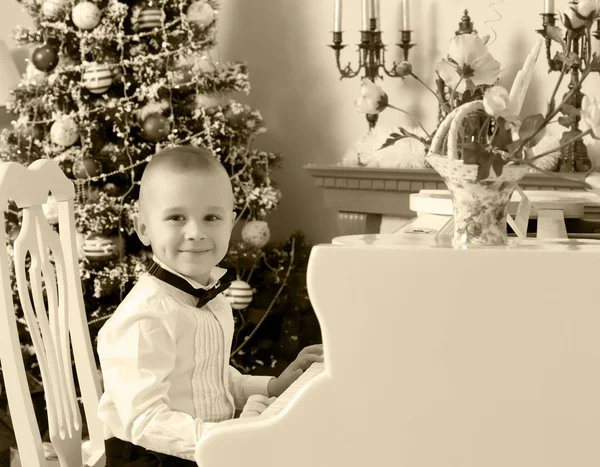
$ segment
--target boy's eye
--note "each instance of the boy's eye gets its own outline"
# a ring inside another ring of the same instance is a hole
[[[185,220],[184,216],[180,215],[171,215],[166,219],[169,221],[180,222]]]
[[[220,217],[216,215],[211,214],[204,217],[205,220],[210,222],[220,220]]]

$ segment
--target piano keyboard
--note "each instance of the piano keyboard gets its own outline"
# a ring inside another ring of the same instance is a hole
[[[282,393],[261,415],[261,417],[271,417],[277,414],[290,403],[302,387],[303,387],[318,374],[322,372],[324,368],[324,362],[314,362],[296,381],[289,386],[287,390]]]

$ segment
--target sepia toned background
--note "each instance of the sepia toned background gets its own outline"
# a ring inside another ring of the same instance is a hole
[[[274,240],[282,241],[296,230],[302,230],[311,244],[329,242],[337,233],[335,211],[323,207],[322,193],[302,167],[306,164],[341,164],[345,151],[368,130],[364,116],[355,111],[353,102],[359,93],[359,77],[340,81],[333,52],[329,47],[333,22],[333,0],[222,0],[219,16],[217,59],[246,61],[249,66],[252,88],[249,97],[234,96],[261,111],[268,129],[255,143],[256,147],[283,154],[284,166],[272,176],[284,193],[279,209],[268,218]],[[412,49],[410,58],[416,74],[429,84],[433,84],[435,64],[446,53],[448,42],[457,28],[464,9],[468,9],[479,35],[490,35],[490,51],[502,64],[504,84],[509,86],[538,36],[535,32],[541,25],[542,0],[509,0],[488,2],[479,0],[411,0],[411,26],[416,47]],[[418,116],[427,129],[434,128],[437,110],[435,99],[411,78],[405,80],[386,78],[383,85],[390,97],[390,102]],[[16,24],[29,25],[31,19],[16,0],[3,0],[0,18],[0,39],[5,41],[12,51],[18,66],[22,69],[26,51],[15,50],[10,31]],[[341,62],[356,64],[356,45],[359,40],[361,0],[343,0],[344,49]],[[399,20],[400,0],[381,0],[383,41],[388,44],[387,63],[400,59],[400,50],[394,44],[400,41]],[[540,57],[532,85],[526,99],[524,112],[543,111],[557,77],[548,74],[544,58]],[[380,119],[381,124],[408,123],[398,112],[384,112]],[[583,90],[600,86],[598,77],[591,77]],[[557,11],[565,10],[568,0],[555,0]],[[8,124],[9,119],[3,118],[0,125]]]

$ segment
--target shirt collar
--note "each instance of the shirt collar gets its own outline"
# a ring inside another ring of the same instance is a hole
[[[224,276],[227,271],[226,269],[215,266],[211,271],[209,275],[209,281],[208,285],[203,285],[196,281],[190,278],[179,273],[166,265],[162,262],[154,255],[153,260],[160,266],[164,269],[182,278],[195,288],[208,289],[212,287]]]

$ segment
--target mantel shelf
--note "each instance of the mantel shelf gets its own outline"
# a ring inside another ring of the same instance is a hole
[[[308,164],[303,167],[314,179],[317,186],[324,189],[324,206],[338,211],[338,223],[341,234],[379,233],[382,217],[394,217],[408,220],[416,215],[409,208],[409,197],[411,193],[417,193],[423,189],[447,189],[440,175],[432,169],[387,169],[340,165]],[[525,176],[519,184],[525,190],[559,190],[563,191],[584,190],[583,174],[572,174],[581,178],[581,182],[549,177],[538,173],[532,173]]]

